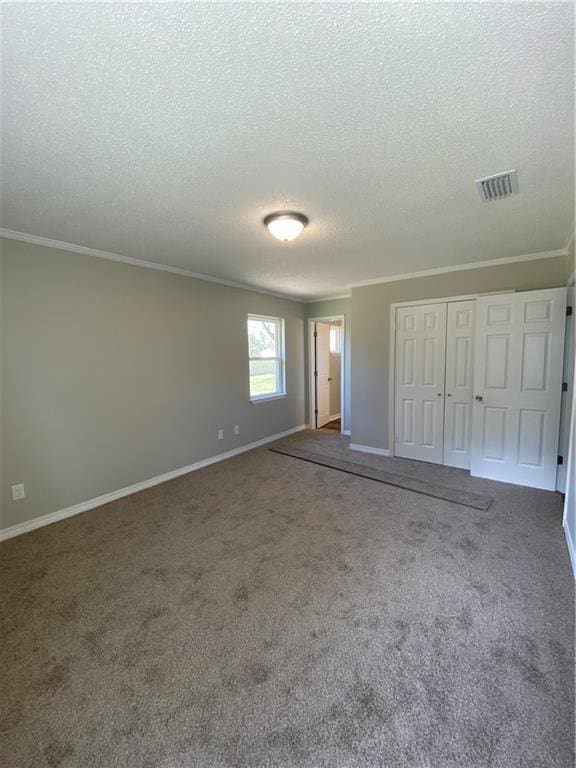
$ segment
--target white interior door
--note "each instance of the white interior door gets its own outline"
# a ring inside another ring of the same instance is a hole
[[[316,427],[320,428],[330,421],[330,326],[326,323],[318,322],[315,327],[316,335],[315,339],[316,345]]]
[[[395,430],[394,453],[398,456],[442,464],[443,456],[446,321],[446,302],[412,307],[400,307],[396,309],[395,348]]]
[[[473,368],[474,354],[473,349],[475,304],[474,300],[448,303],[447,312],[446,371],[444,433],[444,449],[443,464],[470,470],[471,429],[472,425]]]
[[[517,484],[555,490],[556,477],[565,319],[566,288],[481,297],[476,300],[475,360],[471,470],[474,475]]]

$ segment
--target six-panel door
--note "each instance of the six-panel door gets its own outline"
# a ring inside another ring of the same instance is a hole
[[[446,303],[420,306],[397,308],[396,315],[395,363],[395,436],[394,453],[398,456],[443,464],[444,402],[445,351],[446,333]]]
[[[555,490],[556,478],[565,320],[566,288],[482,297],[476,299],[476,323],[472,455],[471,470],[474,475],[522,485]]]

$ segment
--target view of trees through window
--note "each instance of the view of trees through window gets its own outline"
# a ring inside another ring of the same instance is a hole
[[[279,318],[268,318],[249,315],[248,320],[249,363],[250,371],[250,398],[264,397],[283,393],[284,389],[283,364],[283,321]]]

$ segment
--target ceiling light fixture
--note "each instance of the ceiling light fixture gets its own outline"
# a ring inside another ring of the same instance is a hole
[[[263,222],[273,236],[279,240],[286,242],[293,240],[299,236],[309,221],[305,215],[295,212],[285,211],[270,214],[265,217]]]

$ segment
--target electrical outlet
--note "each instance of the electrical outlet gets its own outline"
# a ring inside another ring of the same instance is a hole
[[[235,425],[234,428],[234,433],[235,435],[239,435],[240,433],[240,429],[239,425]]]
[[[223,440],[224,438],[224,431],[223,429],[219,429],[217,433],[218,437],[218,440]]]
[[[13,501],[24,499],[26,497],[24,484],[16,484],[11,487],[12,493],[12,497]]]

